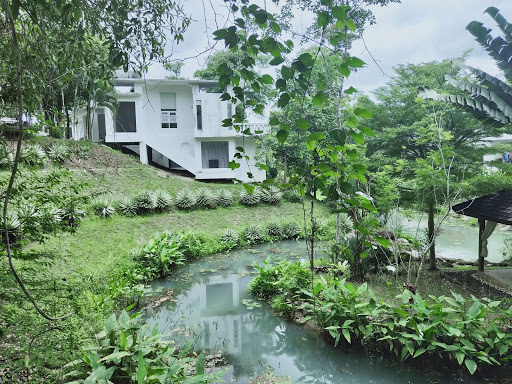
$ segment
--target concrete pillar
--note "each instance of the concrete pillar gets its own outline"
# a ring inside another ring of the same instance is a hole
[[[146,144],[143,141],[139,143],[139,148],[140,162],[147,165],[148,163],[148,149]]]

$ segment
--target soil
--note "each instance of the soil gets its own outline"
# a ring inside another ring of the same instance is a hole
[[[486,283],[483,282],[476,278],[477,274],[475,270],[467,270],[463,271],[443,271],[441,275],[478,297],[486,297],[493,300],[501,300],[505,298],[512,299],[512,295],[508,292],[503,291],[495,288]]]

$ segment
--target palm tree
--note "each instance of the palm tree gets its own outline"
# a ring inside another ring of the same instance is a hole
[[[447,82],[463,92],[460,94],[441,94],[428,87],[420,87],[418,91],[420,96],[434,100],[450,102],[462,107],[487,125],[502,126],[512,123],[512,87],[508,84],[512,83],[512,25],[503,17],[498,9],[494,7],[489,7],[484,11],[491,16],[502,31],[503,36],[493,37],[490,29],[486,28],[481,22],[473,21],[468,24],[466,28],[495,61],[497,65],[502,71],[507,83],[481,70],[468,66],[463,66],[477,82],[473,83],[454,79],[450,75],[446,77]]]

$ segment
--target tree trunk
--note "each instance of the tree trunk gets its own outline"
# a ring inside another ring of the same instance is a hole
[[[482,252],[482,242],[483,244],[482,237],[483,233],[485,229],[485,220],[481,218],[478,219],[479,226],[479,230],[478,249],[478,271],[480,272],[484,272],[484,258]]]
[[[434,211],[434,201],[433,197],[429,199],[428,208],[428,234],[429,248],[430,270],[436,270],[436,264],[435,241],[435,234]]]

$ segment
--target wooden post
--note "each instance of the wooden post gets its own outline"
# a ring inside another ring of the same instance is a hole
[[[479,226],[479,230],[478,249],[478,271],[480,272],[484,272],[484,258],[482,252],[482,246],[483,240],[482,242],[482,237],[485,227],[485,220],[481,218],[478,219]]]

